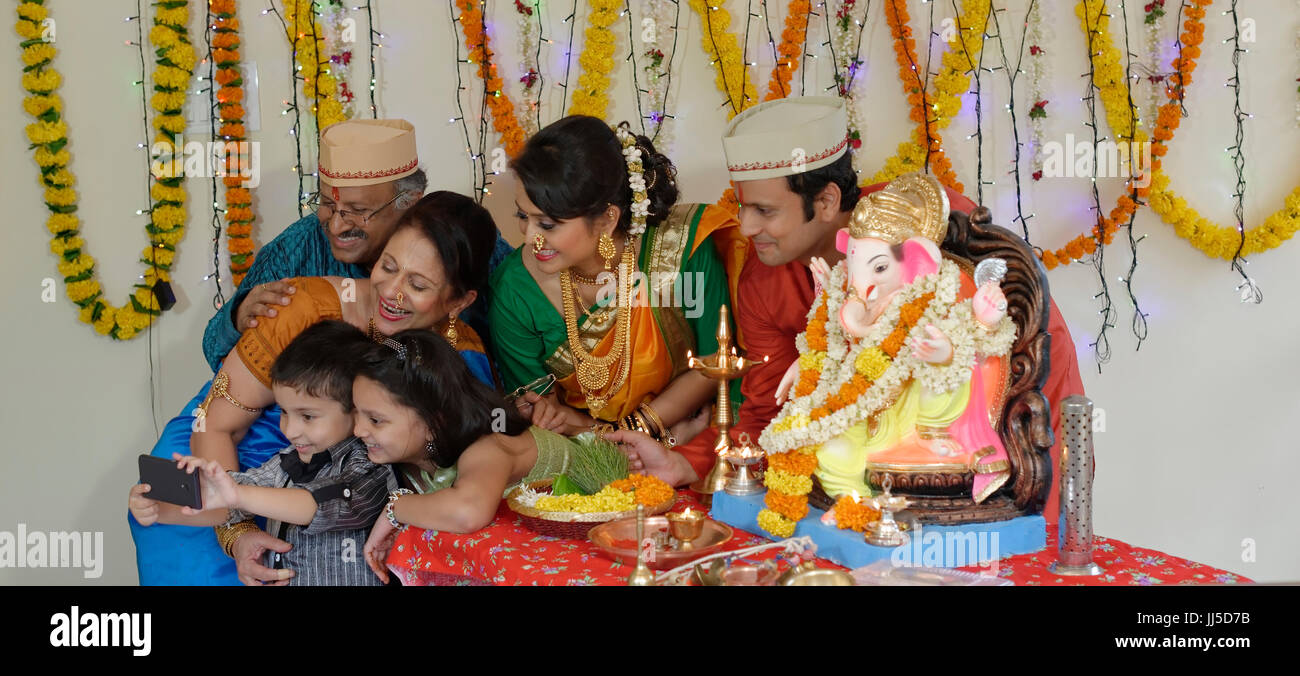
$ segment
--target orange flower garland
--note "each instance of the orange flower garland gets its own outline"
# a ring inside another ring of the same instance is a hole
[[[1167,153],[1167,143],[1172,140],[1181,119],[1179,95],[1191,81],[1204,37],[1204,10],[1213,0],[1192,0],[1193,7],[1187,9],[1181,41],[1185,45],[1181,56],[1172,62],[1176,72],[1167,79],[1166,96],[1171,100],[1159,108],[1151,145],[1152,164],[1148,171],[1153,177],[1160,177],[1161,157]],[[1095,75],[1109,124],[1121,142],[1146,140],[1145,133],[1132,128],[1128,106],[1127,79],[1118,62],[1118,50],[1106,43],[1092,51]],[[1127,190],[1118,197],[1116,206],[1107,217],[1100,217],[1090,233],[1078,236],[1056,251],[1043,251],[1040,256],[1045,266],[1049,270],[1095,252],[1099,244],[1110,244],[1121,223],[1127,223],[1139,206]],[[1084,30],[1095,29],[1100,40],[1110,20],[1103,0],[1086,0],[1075,7]],[[1148,197],[1151,187],[1139,187],[1135,190],[1139,198]]]
[[[765,505],[774,512],[794,522],[798,522],[806,516],[809,510],[807,495],[787,495],[770,489],[765,496]]]
[[[460,22],[469,52],[469,62],[478,65],[478,73],[488,94],[488,107],[492,110],[493,126],[500,135],[507,156],[513,158],[522,149],[526,139],[526,135],[518,122],[515,112],[515,107],[506,93],[501,78],[496,71],[496,64],[492,62],[493,54],[489,46],[489,39],[485,32],[482,12],[472,0],[456,0],[456,5],[462,13],[456,20]]]
[[[809,476],[817,469],[818,461],[815,454],[790,451],[769,455],[767,458],[769,469],[780,471],[799,476]]]
[[[241,45],[237,12],[237,0],[209,0],[210,9],[214,15],[213,58],[217,68],[216,81],[221,86],[216,95],[219,106],[220,136],[225,143],[236,144],[246,141],[244,119],[246,112],[242,104],[244,96],[239,49]],[[254,262],[254,247],[251,239],[253,215],[251,190],[244,186],[245,180],[241,175],[240,158],[232,154],[226,154],[226,174],[224,178],[228,245],[233,285],[238,287]]]
[[[778,56],[772,72],[767,93],[763,100],[768,101],[783,98],[789,95],[792,76],[798,67],[805,48],[807,29],[811,7],[809,0],[791,0],[785,21],[785,27],[782,33],[782,40],[777,50]]]
[[[899,147],[898,167],[892,168],[888,165],[875,178],[880,179],[884,173],[899,173],[922,166],[925,162],[925,154],[916,152],[926,150],[928,142],[929,165],[942,184],[963,193],[963,185],[957,180],[950,161],[943,151],[939,116],[931,116],[931,108],[935,105],[925,90],[924,84],[916,67],[920,63],[915,52],[915,45],[905,0],[887,0],[885,13],[893,40],[899,71],[911,107],[910,118],[919,126],[913,131],[914,145],[905,143]]]

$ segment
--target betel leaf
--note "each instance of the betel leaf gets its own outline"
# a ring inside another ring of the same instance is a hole
[[[582,490],[565,474],[559,474],[554,477],[551,489],[551,495],[583,494]]]

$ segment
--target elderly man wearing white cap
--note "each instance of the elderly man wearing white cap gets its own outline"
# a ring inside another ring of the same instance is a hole
[[[257,318],[276,316],[276,306],[286,306],[294,289],[280,280],[301,276],[332,276],[366,278],[405,210],[418,201],[427,188],[425,172],[419,168],[414,127],[404,119],[385,120],[351,120],[332,125],[321,134],[318,171],[319,193],[311,201],[314,211],[293,224],[259,250],[252,266],[233,296],[208,323],[203,340],[204,355],[214,372],[237,342],[242,332],[257,324]],[[482,334],[485,310],[481,301],[464,314],[465,320]],[[512,250],[498,232],[491,268]]]
[[[721,139],[728,169],[740,203],[740,230],[753,246],[739,278],[735,317],[748,354],[769,356],[769,360],[752,368],[741,381],[744,400],[732,430],[733,436],[743,432],[756,439],[780,410],[775,395],[785,370],[799,357],[794,339],[807,327],[807,314],[814,300],[814,280],[808,264],[817,256],[833,266],[846,257],[836,247],[836,233],[847,226],[859,198],[885,187],[885,182],[860,188],[851,160],[844,99],[836,97],[791,97],[758,104],[735,117]],[[633,469],[650,471],[676,483],[686,483],[707,472],[713,461],[714,434],[702,434],[668,452],[652,444],[640,443],[630,450]],[[1072,340],[1058,310],[1052,302],[1048,329],[1052,336],[1052,368],[1044,392],[1056,412],[1059,399],[1084,392]],[[951,210],[968,213],[978,205],[959,193],[945,187]],[[1055,520],[1051,505],[1046,518]]]

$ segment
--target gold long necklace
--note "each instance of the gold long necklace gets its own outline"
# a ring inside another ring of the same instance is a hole
[[[600,357],[593,356],[581,343],[577,319],[577,302],[571,270],[566,270],[560,277],[566,331],[570,348],[574,358],[576,376],[587,402],[590,413],[595,417],[605,407],[609,400],[623,385],[630,369],[631,284],[635,267],[635,253],[638,241],[635,237],[626,242],[620,272],[623,278],[618,281],[618,303],[614,342],[607,354]],[[618,368],[618,374],[611,384],[611,366]]]

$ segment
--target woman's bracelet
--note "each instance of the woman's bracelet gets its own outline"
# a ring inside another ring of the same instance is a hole
[[[399,530],[405,527],[396,520],[394,513],[394,509],[397,499],[404,495],[409,495],[414,494],[413,490],[402,488],[393,491],[389,494],[389,498],[386,507],[385,511],[388,521],[394,528]]]
[[[229,557],[234,558],[233,547],[236,541],[246,533],[260,531],[255,522],[250,519],[227,526],[217,526],[214,528],[218,542],[223,552]]]

